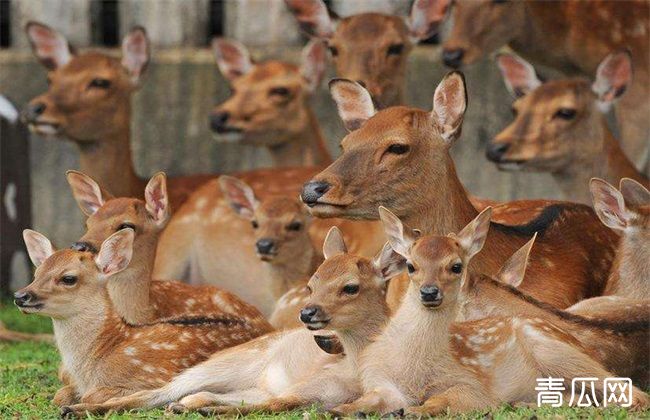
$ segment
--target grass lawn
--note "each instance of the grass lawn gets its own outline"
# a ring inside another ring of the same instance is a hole
[[[0,419],[53,419],[59,417],[59,410],[49,402],[60,385],[57,378],[58,354],[53,346],[46,344],[22,343],[12,344],[0,343]],[[650,411],[628,414],[626,410],[616,408],[600,409],[544,408],[539,409],[515,408],[506,405],[490,412],[482,412],[462,417],[469,419],[481,419],[488,418],[501,419],[540,418],[563,419],[603,419],[650,418]],[[0,304],[0,319],[9,327],[14,330],[37,333],[51,332],[51,323],[49,319],[32,315],[28,316],[20,314],[12,304]],[[119,415],[114,414],[106,416],[88,417],[118,419],[130,418],[151,419],[163,417],[170,418],[204,418],[196,414],[186,415],[170,415],[161,410],[150,410],[146,411],[135,411]],[[305,419],[322,417],[315,409],[306,412],[302,410],[284,414],[283,418]],[[248,417],[259,419],[274,417],[270,416],[257,415]]]

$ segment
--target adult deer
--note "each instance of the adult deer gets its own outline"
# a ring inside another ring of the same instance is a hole
[[[86,223],[87,231],[72,247],[84,251],[96,251],[109,236],[122,229],[133,229],[135,233],[131,262],[125,269],[112,275],[106,283],[107,292],[114,311],[126,321],[133,324],[153,322],[158,319],[191,315],[196,316],[235,316],[247,321],[258,336],[273,330],[258,310],[229,292],[210,286],[192,286],[181,282],[153,280],[152,273],[158,238],[170,218],[170,212],[165,173],[159,173],[153,176],[145,188],[144,200],[124,197],[115,198],[90,177],[77,171],[68,171],[67,178],[75,199],[83,213],[88,217]]]
[[[628,93],[616,105],[616,114],[621,132],[622,146],[628,157],[640,167],[647,161],[650,141],[650,121],[647,117],[650,113],[650,21],[646,18],[650,12],[650,5],[645,0],[620,2],[570,1],[547,2],[531,1],[460,0],[453,3],[453,27],[443,46],[443,60],[449,65],[456,68],[465,64],[469,64],[507,44],[520,55],[539,64],[547,65],[570,74],[580,73],[586,76],[594,74],[602,58],[612,51],[623,48],[630,48],[635,71],[634,78]],[[451,0],[436,0],[436,8],[443,10],[449,7]]]
[[[394,253],[387,244],[373,260],[348,254],[340,231],[333,227],[325,240],[324,249],[325,260],[309,282],[310,300],[300,313],[301,320],[308,329],[314,331],[334,331],[342,342],[345,355],[325,354],[314,342],[313,333],[303,328],[269,335],[229,350],[217,353],[209,360],[179,375],[166,385],[156,390],[145,391],[123,398],[114,399],[102,404],[82,404],[70,407],[67,411],[79,414],[86,412],[103,412],[110,410],[154,407],[182,399],[171,407],[177,412],[212,405],[235,405],[226,412],[283,411],[320,403],[328,409],[359,396],[357,369],[359,355],[386,323],[388,316],[384,295],[385,282],[402,269],[403,259]]]
[[[608,127],[603,110],[609,108],[627,89],[632,77],[631,59],[627,50],[608,54],[599,66],[593,84],[582,78],[578,78],[541,82],[530,64],[515,55],[503,54],[496,58],[508,89],[517,99],[513,105],[514,121],[493,139],[488,146],[487,157],[498,165],[499,169],[550,172],[567,199],[588,204],[592,202],[588,189],[589,180],[595,175],[615,184],[623,177],[630,177],[647,185],[649,180],[638,171],[624,153]]]
[[[422,236],[385,209],[380,210],[389,241],[395,251],[406,259],[411,284],[402,305],[382,334],[366,349],[361,358],[361,379],[365,394],[355,402],[338,407],[334,411],[344,413],[369,412],[386,413],[410,405],[424,405],[407,409],[407,414],[434,415],[450,411],[455,414],[495,406],[504,402],[535,402],[537,397],[535,378],[550,376],[564,378],[597,377],[594,392],[603,393],[603,379],[617,376],[617,372],[604,367],[613,361],[625,374],[637,360],[623,362],[622,349],[647,361],[647,351],[639,346],[647,341],[648,309],[644,308],[641,320],[593,320],[565,313],[536,302],[526,301],[516,289],[495,285],[489,292],[504,290],[495,300],[508,312],[506,316],[495,314],[474,321],[455,322],[463,311],[463,306],[470,306],[485,299],[478,291],[477,297],[465,302],[467,284],[483,276],[469,274],[467,268],[473,256],[481,250],[488,234],[490,210],[485,210],[457,234]],[[642,390],[635,387],[632,392],[632,406],[637,409],[647,406],[650,400]],[[591,348],[595,339],[602,345],[597,355]],[[531,241],[524,246],[524,255],[530,250]]]
[[[453,71],[443,79],[435,90],[431,112],[398,106],[375,112],[369,92],[356,82],[338,79],[331,82],[331,91],[345,125],[351,131],[341,142],[342,154],[336,161],[303,187],[302,199],[317,217],[351,217],[359,219],[377,219],[379,205],[386,205],[407,223],[420,229],[425,233],[443,233],[459,230],[477,215],[455,171],[454,163],[449,153],[450,146],[459,136],[466,105],[466,90],[462,74]],[[521,286],[522,290],[539,299],[559,307],[566,307],[584,298],[602,294],[615,251],[617,236],[603,226],[589,207],[570,203],[559,203],[545,207],[537,218],[524,225],[510,226],[494,224],[483,251],[473,260],[471,270],[492,275],[496,273],[508,256],[525,243],[535,232],[539,232],[539,247],[534,250],[531,265],[544,268],[544,276],[528,276]],[[512,209],[527,203],[519,202]]]
[[[76,401],[99,403],[114,397],[127,395],[140,390],[153,388],[166,382],[183,369],[204,360],[215,351],[245,342],[258,335],[243,318],[225,315],[212,317],[199,316],[167,319],[148,324],[133,325],[125,321],[113,309],[104,284],[113,275],[125,269],[131,261],[134,233],[133,229],[122,229],[105,240],[97,253],[67,249],[55,251],[49,240],[37,232],[26,230],[24,236],[30,258],[37,267],[34,280],[31,284],[15,293],[15,302],[22,312],[52,317],[56,343],[62,358],[62,366],[71,381],[56,394],[66,393],[72,397],[66,404]]]

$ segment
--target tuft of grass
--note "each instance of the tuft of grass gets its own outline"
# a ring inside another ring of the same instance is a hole
[[[49,344],[24,342],[26,343],[0,343],[0,419],[60,419],[58,408],[50,402],[60,384],[57,375],[60,358],[56,348]],[[641,418],[650,419],[650,410],[633,413],[621,408],[553,408],[549,407],[535,408],[523,408],[504,405],[496,409],[481,411],[459,416],[446,415],[436,417],[447,419],[494,419],[498,420],[523,419],[615,419]],[[8,304],[0,307],[0,318],[9,328],[19,331],[35,333],[51,333],[51,321],[47,318],[32,315],[28,316],[22,314],[12,305]],[[163,417],[171,419],[204,419],[196,413],[172,415],[161,409],[153,410],[135,410],[124,413],[95,416],[88,415],[87,419],[159,419]],[[319,419],[331,419],[329,415],[324,415],[315,407],[308,410],[299,410],[275,415],[257,414],[246,416],[247,419],[257,420],[282,418],[300,420]],[[373,420],[380,417],[368,417]]]

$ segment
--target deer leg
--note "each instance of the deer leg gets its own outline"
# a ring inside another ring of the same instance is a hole
[[[64,385],[63,387],[59,388],[52,399],[52,403],[57,406],[60,407],[73,404],[79,400],[76,388],[72,385]]]
[[[428,416],[432,416],[446,413],[448,411],[454,414],[461,413],[496,405],[494,400],[482,394],[475,386],[461,385],[456,385],[439,394],[433,395],[420,406],[410,407],[405,410],[405,415]]]
[[[189,395],[181,399],[178,403],[174,403],[169,406],[170,410],[176,413],[180,413],[190,410],[195,410],[203,407],[212,406],[235,406],[245,404],[258,404],[266,400],[272,396],[269,393],[258,388],[254,388],[246,390],[221,394],[204,391]]]
[[[136,390],[122,388],[112,387],[98,387],[94,388],[87,392],[81,397],[80,402],[84,404],[100,404],[112,399],[121,397],[132,394]]]
[[[406,397],[394,386],[379,388],[365,394],[354,402],[340,405],[332,410],[333,414],[342,415],[351,415],[359,413],[374,413],[385,414],[402,408],[408,405]]]
[[[199,410],[201,414],[206,416],[221,415],[248,415],[254,413],[274,413],[288,411],[309,405],[309,402],[297,396],[286,396],[282,397],[271,398],[262,403],[242,406],[228,406],[206,407]]]

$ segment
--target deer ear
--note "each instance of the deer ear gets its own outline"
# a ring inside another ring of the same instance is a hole
[[[259,204],[252,189],[247,184],[240,180],[230,176],[223,175],[219,177],[219,185],[226,199],[233,210],[241,216],[249,219],[253,219],[255,210]]]
[[[499,271],[496,277],[502,282],[510,285],[517,288],[520,285],[524,278],[529,258],[530,253],[537,236],[537,231],[530,240],[513,254],[504,264]]]
[[[386,208],[380,205],[379,210],[380,218],[386,235],[391,246],[396,252],[406,259],[409,258],[410,248],[419,235],[419,231],[412,229],[403,223],[396,215]]]
[[[54,253],[54,249],[49,239],[40,233],[26,228],[23,232],[24,241],[30,258],[34,266],[38,267],[48,258]]]
[[[492,207],[487,207],[459,233],[456,236],[460,245],[466,251],[466,258],[468,261],[482,249],[489,230],[492,211]]]
[[[301,73],[307,82],[308,89],[311,93],[316,90],[320,84],[326,67],[326,51],[324,41],[317,39],[312,39],[304,48],[302,52],[302,58]]]
[[[454,71],[447,74],[442,80],[435,90],[433,101],[433,109],[431,113],[431,119],[445,142],[450,143],[460,136],[463,119],[467,104],[467,96],[465,80],[462,73]]]
[[[158,226],[163,226],[169,219],[171,213],[168,198],[166,182],[166,176],[164,172],[158,172],[149,181],[145,189],[145,196],[146,210]]]
[[[538,77],[533,66],[522,58],[514,54],[509,54],[503,53],[497,55],[496,60],[508,91],[516,98],[522,97],[540,86],[542,83]]]
[[[236,41],[223,38],[214,38],[212,42],[212,47],[219,70],[225,79],[232,81],[247,73],[252,69],[253,65],[248,49],[243,45]]]
[[[150,59],[150,43],[147,37],[145,29],[139,25],[130,30],[128,34],[124,37],[122,45],[122,64],[129,72],[133,84],[137,85],[146,69]]]
[[[630,178],[623,178],[620,182],[619,188],[623,196],[625,204],[632,207],[650,206],[650,191],[640,183]]]
[[[329,13],[325,4],[320,0],[285,0],[286,5],[296,18],[299,24],[301,30],[309,35],[321,38],[328,38],[333,35],[335,28],[335,24]]]
[[[387,284],[387,281],[403,272],[406,266],[406,258],[401,255],[394,250],[389,242],[387,242],[379,253],[373,259],[372,263],[378,273],[383,285]]]
[[[376,111],[370,94],[366,89],[356,82],[346,79],[332,79],[329,83],[330,92],[332,97],[336,103],[340,118],[343,120],[345,128],[349,131],[353,131],[362,126],[364,122],[374,115]]]
[[[415,0],[412,5],[410,17],[408,24],[410,31],[410,35],[414,43],[429,38],[438,32],[440,25],[446,17],[452,0]]]
[[[32,21],[27,23],[25,30],[34,54],[47,69],[52,70],[63,66],[69,62],[74,54],[73,50],[63,35],[57,31],[44,24]]]
[[[132,258],[134,235],[133,229],[123,229],[113,234],[102,243],[100,250],[95,258],[95,262],[98,268],[103,275],[108,276],[115,274],[127,268]]]
[[[79,207],[86,216],[92,215],[109,200],[114,197],[102,188],[89,176],[78,171],[70,170],[66,172],[66,177],[71,188],[74,197]]]
[[[592,178],[590,182],[590,189],[593,201],[594,209],[603,224],[613,229],[622,230],[626,230],[630,215],[625,205],[623,197],[617,189],[602,179],[596,178]]]
[[[632,80],[632,74],[633,72],[631,54],[627,49],[609,54],[599,65],[597,69],[595,82],[592,85],[592,89],[598,97],[602,110],[607,110],[614,100],[623,95]]]
[[[333,226],[329,231],[325,239],[323,246],[323,254],[325,259],[328,259],[334,256],[348,253],[347,252],[347,248],[344,241],[342,233],[338,227]]]

